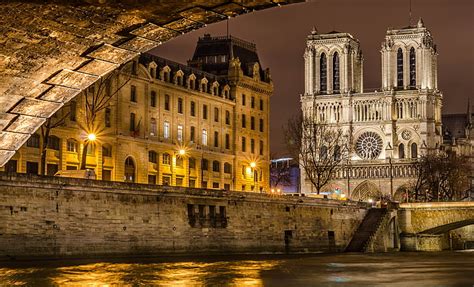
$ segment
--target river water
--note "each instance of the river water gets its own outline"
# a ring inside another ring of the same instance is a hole
[[[155,258],[97,261],[72,260],[64,261],[0,262],[0,286],[209,286],[406,286],[410,287],[421,286],[474,286],[474,252],[401,253],[371,254],[325,254],[303,255],[264,255],[232,256],[201,258]]]

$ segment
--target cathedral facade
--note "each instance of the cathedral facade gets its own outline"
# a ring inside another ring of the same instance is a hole
[[[319,34],[315,29],[307,38],[307,43],[304,55],[305,63],[305,91],[301,98],[301,106],[304,117],[310,116],[313,121],[326,124],[342,130],[347,138],[348,159],[343,162],[336,173],[336,178],[324,188],[328,191],[340,190],[351,199],[360,200],[375,199],[383,196],[399,199],[403,189],[415,176],[411,163],[428,150],[439,148],[442,142],[441,131],[441,117],[442,95],[437,86],[437,51],[431,34],[420,19],[416,25],[400,29],[388,29],[381,50],[381,79],[382,85],[379,90],[365,91],[363,84],[363,56],[359,41],[350,34],[335,31],[325,34]],[[302,192],[314,192],[312,185],[302,173],[301,180]]]

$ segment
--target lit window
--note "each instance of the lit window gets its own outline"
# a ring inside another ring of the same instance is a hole
[[[153,136],[157,135],[157,122],[155,118],[151,118],[150,125],[150,135]]]
[[[163,133],[164,138],[167,139],[169,138],[170,134],[169,135],[170,126],[169,122],[164,122],[164,126]]]
[[[202,131],[202,143],[203,145],[207,145],[207,131],[208,130],[204,129]]]
[[[182,125],[178,125],[177,130],[177,140],[180,142],[184,141],[183,140],[183,127]]]
[[[163,156],[162,160],[162,164],[169,165],[170,163],[170,155],[168,153],[164,153]]]
[[[69,139],[67,142],[67,151],[70,152],[77,152],[77,141],[73,139]]]

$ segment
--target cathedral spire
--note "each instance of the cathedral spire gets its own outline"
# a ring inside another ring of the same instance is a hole
[[[422,18],[420,17],[418,21],[417,26],[419,28],[423,28],[424,27],[424,23]]]

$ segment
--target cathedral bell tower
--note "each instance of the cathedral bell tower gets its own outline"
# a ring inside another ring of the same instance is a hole
[[[382,90],[406,90],[410,89],[437,90],[437,52],[430,31],[425,27],[421,17],[416,26],[412,26],[401,29],[388,29],[381,49],[382,67]]]
[[[340,94],[351,92],[363,92],[363,57],[360,49],[358,40],[354,39],[352,35],[335,31],[325,34],[318,34],[317,30],[314,28],[311,34],[307,37],[306,48],[304,55],[305,63],[305,95],[317,95]]]

